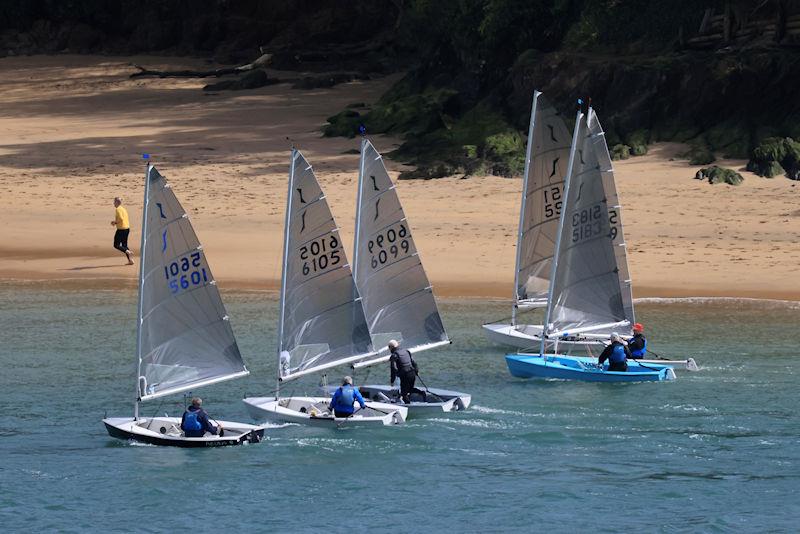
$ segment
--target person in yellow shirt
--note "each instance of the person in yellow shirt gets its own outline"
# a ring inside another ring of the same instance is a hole
[[[133,265],[132,252],[128,247],[128,238],[130,230],[129,217],[127,211],[122,205],[122,197],[114,197],[115,215],[115,220],[110,223],[117,228],[114,237],[114,248],[123,252],[126,256],[128,261],[128,265]]]

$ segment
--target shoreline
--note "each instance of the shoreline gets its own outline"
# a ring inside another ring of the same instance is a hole
[[[777,301],[791,303],[800,302],[800,291],[783,291],[707,289],[687,287],[638,287],[634,285],[634,301],[659,300],[690,300],[694,299],[729,300]],[[43,274],[36,276],[29,273],[13,273],[5,272],[0,278],[0,287],[4,286],[22,290],[44,287],[57,290],[129,290],[136,291],[138,280],[134,277],[106,277],[72,276],[54,277]],[[436,297],[443,299],[460,299],[496,301],[511,301],[510,285],[498,283],[471,284],[443,282],[434,286]],[[255,292],[278,293],[280,289],[280,279],[217,279],[220,289],[224,292]]]

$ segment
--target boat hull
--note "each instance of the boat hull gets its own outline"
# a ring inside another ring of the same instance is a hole
[[[140,418],[136,421],[132,418],[105,418],[103,422],[110,436],[119,439],[161,446],[169,446],[185,448],[193,448],[231,446],[260,442],[263,438],[264,427],[228,421],[219,421],[224,431],[223,436],[207,435],[197,438],[184,437],[180,429],[181,418],[169,417],[156,417],[154,418]]]
[[[675,380],[674,370],[670,366],[655,364],[648,364],[642,365],[633,360],[628,360],[628,372],[607,371],[607,366],[598,367],[594,358],[553,355],[548,355],[544,358],[540,355],[516,354],[508,354],[506,358],[508,369],[513,376],[524,378],[537,378],[571,380],[590,382],[608,382],[619,383]]]
[[[435,415],[443,412],[460,411],[466,410],[471,402],[471,394],[436,388],[427,389],[427,402],[423,401],[421,396],[417,394],[411,394],[411,404],[402,403],[399,390],[391,386],[377,385],[364,385],[358,388],[365,399],[379,402],[388,403],[394,406],[401,406],[407,408],[409,417],[419,417],[427,415]]]
[[[267,421],[275,423],[293,423],[319,427],[360,426],[388,426],[401,424],[405,422],[408,412],[407,408],[387,403],[367,402],[367,409],[357,410],[351,417],[341,418],[333,416],[327,408],[331,397],[293,397],[287,398],[261,397],[250,397],[243,400],[251,417],[257,421]]]
[[[500,345],[513,347],[518,349],[539,351],[541,344],[541,326],[529,325],[517,325],[493,323],[483,325],[485,337],[491,342]],[[596,340],[559,340],[557,345],[558,349],[571,353],[586,354],[590,352],[598,352],[603,349],[603,344]],[[547,346],[551,348],[555,345],[548,341]]]

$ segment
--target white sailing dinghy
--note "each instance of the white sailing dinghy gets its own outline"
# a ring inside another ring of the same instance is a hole
[[[379,350],[378,354],[355,363],[353,367],[357,369],[387,362],[389,358],[388,343],[391,338],[399,341],[401,346],[414,354],[450,344],[438,310],[432,289],[415,245],[411,230],[393,183],[385,167],[382,157],[368,139],[362,138],[353,260],[353,274],[362,302],[373,346]],[[441,389],[429,389],[425,386],[426,398],[412,393],[411,404],[404,404],[412,415],[427,412],[465,410],[472,400],[469,394]],[[367,385],[358,387],[362,394],[372,399],[401,403],[399,389],[386,385]]]
[[[222,435],[208,435],[201,437],[185,437],[180,429],[181,417],[139,417],[139,402],[191,390],[219,382],[242,377],[248,374],[239,351],[225,309],[202,247],[184,210],[169,185],[153,166],[148,165],[146,172],[139,279],[137,327],[137,366],[134,414],[133,418],[107,418],[102,421],[111,437],[159,445],[186,447],[208,447],[260,442],[265,428],[237,422],[219,421],[223,429]]]
[[[243,399],[253,419],[326,426],[337,425],[388,425],[404,423],[407,409],[388,403],[368,402],[368,408],[358,410],[348,418],[336,418],[328,408],[330,397],[280,397],[281,384],[312,373],[319,373],[334,367],[359,361],[374,355],[364,313],[337,227],[324,194],[311,167],[299,151],[292,150],[285,228],[278,340],[278,391],[274,397],[252,397]]]

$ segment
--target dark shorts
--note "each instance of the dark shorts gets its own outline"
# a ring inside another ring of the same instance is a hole
[[[340,418],[347,418],[352,416],[354,412],[343,412],[338,410],[334,410],[334,413],[335,417]]]
[[[610,362],[609,364],[608,371],[618,371],[623,372],[627,371],[628,366],[626,362]]]
[[[123,252],[127,252],[128,248],[128,237],[131,229],[117,229],[114,236],[114,248]]]

